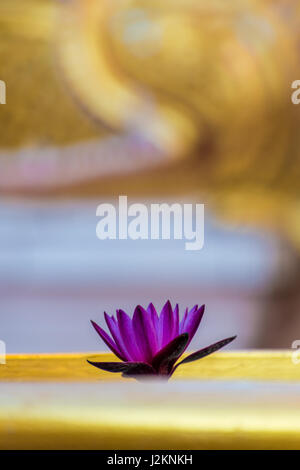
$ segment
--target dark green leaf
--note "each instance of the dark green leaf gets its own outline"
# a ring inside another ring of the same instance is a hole
[[[94,362],[88,360],[87,362],[92,365],[103,370],[115,373],[119,373],[121,372],[127,375],[140,375],[144,374],[147,375],[151,373],[153,374],[155,373],[151,366],[145,363],[139,362]]]
[[[154,369],[160,373],[164,373],[168,374],[170,371],[170,369],[176,361],[182,354],[187,344],[189,336],[188,333],[183,333],[175,338],[170,342],[161,350],[156,354],[152,361],[152,365]]]
[[[209,355],[215,352],[228,344],[233,341],[236,337],[237,336],[232,336],[234,337],[227,338],[195,352],[188,356],[179,363],[177,364],[175,368],[182,364],[189,363],[197,360]]]

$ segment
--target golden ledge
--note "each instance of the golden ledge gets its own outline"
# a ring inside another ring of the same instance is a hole
[[[246,379],[269,380],[300,381],[300,365],[293,362],[293,353],[289,351],[243,351],[241,352],[230,352],[216,353],[196,362],[184,365],[178,369],[171,380],[186,379]],[[86,382],[93,381],[124,381],[120,375],[102,371],[91,366],[87,362],[87,358],[96,357],[100,361],[115,361],[116,357],[112,353],[98,352],[84,353],[48,354],[28,354],[8,355],[6,365],[0,365],[0,381],[82,381]]]
[[[6,365],[0,365],[0,449],[113,449],[156,449],[300,449],[300,365],[293,364],[291,351],[220,352],[194,363],[183,366],[169,382],[156,381],[138,382],[134,380],[122,379],[120,375],[103,372],[88,365],[85,359],[97,355],[102,360],[110,360],[114,357],[108,353],[43,354],[35,355],[8,355]]]

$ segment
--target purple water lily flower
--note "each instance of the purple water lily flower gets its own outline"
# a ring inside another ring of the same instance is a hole
[[[91,320],[92,325],[105,343],[122,362],[99,362],[87,361],[92,365],[106,371],[115,372],[121,372],[123,376],[163,376],[168,379],[180,364],[189,363],[204,357],[220,349],[234,340],[236,336],[225,339],[193,353],[175,365],[190,343],[198,328],[204,313],[205,306],[195,305],[190,311],[186,310],[181,322],[179,318],[179,310],[178,303],[173,311],[170,301],[167,301],[159,316],[152,303],[145,309],[139,305],[135,308],[132,320],[123,310],[117,310],[117,318],[104,314],[111,337],[98,325]]]

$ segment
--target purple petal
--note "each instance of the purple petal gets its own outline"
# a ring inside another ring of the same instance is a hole
[[[173,371],[181,364],[183,364],[195,361],[213,353],[225,346],[234,340],[238,336],[233,336],[220,341],[213,344],[205,348],[199,350],[191,354],[184,359],[179,363],[176,366]]]
[[[117,373],[122,372],[125,376],[144,375],[151,375],[156,373],[151,366],[147,364],[140,362],[95,362],[87,360],[88,363],[96,367],[109,372]]]
[[[177,303],[174,310],[174,322],[173,333],[173,337],[177,337],[179,334],[179,306]]]
[[[178,336],[170,342],[162,349],[156,354],[152,361],[152,367],[160,374],[164,375],[168,375],[171,371],[174,364],[182,354],[185,348],[189,338],[187,333]]]
[[[157,346],[157,350],[159,347],[158,337],[159,323],[159,318],[156,310],[152,302],[148,305],[147,312],[150,314],[152,322],[154,328],[156,341]]]
[[[134,313],[132,322],[135,335],[136,343],[139,349],[142,354],[142,360],[145,362],[151,363],[151,359],[156,353],[158,348],[157,345],[156,334],[153,325],[151,317],[147,311],[141,306],[137,306]]]
[[[121,309],[117,311],[118,324],[120,333],[123,341],[126,346],[127,351],[129,356],[129,359],[133,361],[137,361],[141,360],[142,356],[137,346],[131,318]]]
[[[184,315],[181,321],[180,320],[179,328],[179,332],[180,334],[183,333],[183,329],[188,313],[188,308],[186,308]]]
[[[153,304],[154,303],[150,303],[147,309],[148,312],[151,316],[152,321],[155,331],[158,332],[159,324],[159,320],[157,312]]]
[[[159,320],[159,327],[158,336],[159,348],[163,347],[170,342],[173,338],[174,317],[172,307],[170,301],[168,300],[164,306],[161,312]]]
[[[190,311],[185,321],[182,333],[187,332],[189,335],[189,340],[187,346],[189,345],[197,330],[204,313],[205,307],[203,304],[199,309],[194,310],[194,308]]]
[[[190,315],[194,313],[198,310],[198,305],[196,305],[188,311],[188,309],[186,309],[184,316],[180,324],[180,331],[182,334],[185,330],[186,323],[189,316]]]
[[[119,330],[119,327],[114,317],[110,317],[105,311],[104,313],[105,319],[108,327],[115,342],[118,348],[121,353],[125,358],[124,360],[130,360],[129,354],[122,338],[121,334]]]
[[[124,356],[115,343],[103,329],[93,321],[91,319],[91,322],[96,331],[100,336],[107,346],[111,349],[114,354],[122,360],[126,360],[125,356]]]

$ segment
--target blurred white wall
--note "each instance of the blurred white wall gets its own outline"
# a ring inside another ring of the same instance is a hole
[[[248,232],[237,227],[222,226],[206,213],[205,223],[205,246],[200,252],[184,251],[184,241],[165,240],[153,241],[101,241],[96,238],[96,206],[103,201],[43,202],[22,202],[15,200],[3,200],[0,204],[0,339],[6,342],[8,353],[24,352],[87,351],[106,349],[90,326],[89,319],[94,319],[103,325],[102,311],[113,313],[116,308],[122,308],[131,314],[136,304],[146,305],[151,301],[160,308],[167,299],[179,304],[182,312],[188,306],[205,303],[207,308],[202,328],[193,342],[194,347],[234,334],[239,336],[232,348],[251,348],[255,343],[255,337],[260,324],[259,295],[268,282],[273,269],[272,256],[274,245],[267,234]]]

